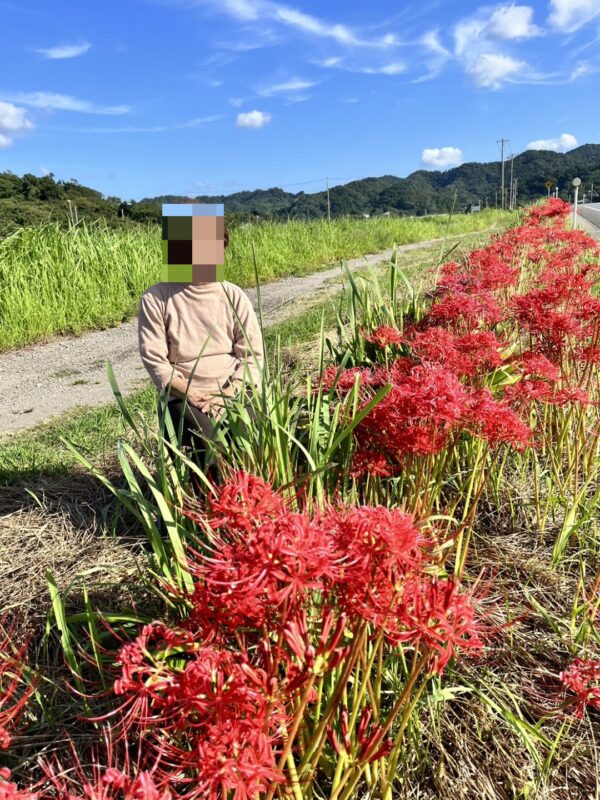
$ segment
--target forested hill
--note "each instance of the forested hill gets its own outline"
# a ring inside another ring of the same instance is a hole
[[[451,210],[455,196],[458,211],[473,203],[494,205],[500,184],[500,162],[482,163],[471,162],[446,171],[419,170],[404,178],[388,175],[376,178],[367,178],[330,188],[331,215],[373,215],[385,213],[420,215]],[[115,226],[160,219],[162,202],[190,202],[188,197],[168,195],[127,202],[117,197],[107,197],[74,181],[55,181],[52,175],[38,177],[29,174],[19,177],[9,172],[0,173],[0,235],[23,224],[33,224],[50,218],[66,222],[70,219],[90,219],[102,217]],[[572,178],[578,176],[583,180],[583,192],[589,193],[590,184],[594,182],[600,200],[600,144],[587,144],[562,155],[547,151],[527,151],[514,158],[514,177],[517,181],[519,205],[534,201],[546,195],[545,182],[549,180],[559,187],[560,196],[568,199]],[[216,196],[201,195],[193,199],[201,202],[224,203],[231,221],[260,217],[280,219],[321,217],[327,213],[327,196],[325,191],[314,193],[288,193],[278,187]],[[506,180],[508,186],[511,166],[507,163]]]
[[[494,206],[497,192],[500,199],[500,179],[501,171],[499,162],[483,163],[471,162],[446,171],[418,170],[404,179],[389,175],[377,178],[365,178],[330,189],[331,214],[335,215],[396,213],[413,214],[437,213],[450,210],[456,194],[456,207],[461,210],[468,205],[479,202]],[[589,191],[589,185],[593,180],[600,199],[600,145],[592,144],[582,146],[566,154],[543,151],[527,151],[514,158],[513,175],[517,182],[518,202],[522,204],[534,201],[546,195],[545,181],[550,180],[559,187],[560,195],[568,199],[572,179],[577,176],[582,179],[584,191]],[[289,217],[321,216],[327,213],[327,191],[308,194],[300,192],[295,195],[276,188],[264,191],[241,192],[226,196],[198,196],[197,200],[205,202],[224,202],[228,211],[232,212]],[[510,177],[510,163],[506,164],[506,187]],[[154,198],[153,201],[168,202],[172,199]]]

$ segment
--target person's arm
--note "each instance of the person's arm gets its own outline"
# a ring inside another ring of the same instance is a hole
[[[239,386],[250,381],[259,388],[262,381],[262,372],[264,363],[263,342],[262,335],[257,317],[249,298],[239,289],[239,294],[233,302],[232,314],[234,314],[234,337],[233,350],[238,362],[230,380],[231,384]]]
[[[155,298],[149,294],[144,294],[141,299],[139,307],[138,328],[139,350],[141,359],[148,373],[159,390],[164,392],[170,384],[170,393],[176,397],[183,397],[186,393],[188,383],[184,376],[168,361],[168,347],[167,336],[163,316]]]

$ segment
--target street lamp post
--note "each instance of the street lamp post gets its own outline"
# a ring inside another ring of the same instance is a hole
[[[581,179],[577,177],[572,181],[575,190],[574,193],[573,223],[573,228],[576,229],[577,225],[578,198],[578,194],[581,183]]]

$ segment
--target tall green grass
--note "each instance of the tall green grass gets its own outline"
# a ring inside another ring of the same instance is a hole
[[[116,232],[99,223],[77,225],[65,231],[53,223],[21,229],[0,242],[0,351],[30,343],[55,334],[80,333],[86,330],[113,326],[135,315],[140,295],[147,287],[160,280],[160,231],[157,225]],[[456,217],[449,221],[444,217],[417,219],[378,218],[366,220],[338,219],[329,224],[325,221],[252,224],[232,230],[226,258],[226,278],[242,286],[254,284],[253,248],[260,268],[259,279],[264,283],[284,276],[306,274],[338,259],[354,257],[402,244],[484,229],[494,224],[508,223],[509,215],[490,211],[477,215]]]

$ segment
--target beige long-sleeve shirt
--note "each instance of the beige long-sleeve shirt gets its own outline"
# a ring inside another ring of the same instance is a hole
[[[174,376],[182,376],[187,382],[193,370],[191,386],[208,393],[219,392],[229,381],[250,380],[260,387],[263,362],[263,349],[261,332],[256,315],[249,299],[240,288],[230,282],[217,282],[196,284],[167,282],[154,285],[143,293],[139,307],[139,348],[142,362],[159,390],[167,387]]]

